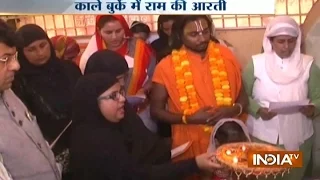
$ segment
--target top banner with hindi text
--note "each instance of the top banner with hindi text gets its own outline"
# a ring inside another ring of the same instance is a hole
[[[274,14],[275,10],[275,0],[191,0],[117,0],[54,0],[56,1],[48,0],[44,0],[40,1],[36,0],[3,0],[5,5],[0,7],[0,11],[3,14],[74,14],[124,14],[122,15],[131,14],[150,14],[155,15],[159,14],[176,15],[181,15],[204,14],[206,15],[219,14]]]

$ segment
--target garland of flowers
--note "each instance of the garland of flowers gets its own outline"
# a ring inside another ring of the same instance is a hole
[[[172,59],[173,61],[177,88],[179,92],[179,98],[182,110],[184,115],[190,115],[200,109],[200,107],[197,98],[197,94],[193,82],[194,81],[190,66],[190,63],[187,56],[187,52],[183,47],[179,51],[175,50],[172,53]],[[219,48],[215,47],[215,42],[210,42],[208,46],[208,51],[210,67],[210,71],[212,76],[212,83],[213,83],[215,99],[218,107],[225,106],[231,106],[233,101],[231,95],[230,84],[224,61],[222,58]],[[212,132],[212,127],[204,126],[204,131],[208,132]]]

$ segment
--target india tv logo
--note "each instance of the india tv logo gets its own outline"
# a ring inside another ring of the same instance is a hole
[[[301,168],[303,165],[303,155],[301,151],[249,151],[247,156],[248,158],[248,167],[254,167],[273,168]]]

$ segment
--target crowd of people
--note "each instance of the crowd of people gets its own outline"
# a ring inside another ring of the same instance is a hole
[[[291,18],[286,16],[276,17],[267,25],[263,40],[263,53],[252,56],[252,60],[246,67],[242,68],[231,46],[215,36],[215,29],[211,18],[205,15],[159,16],[158,25],[158,39],[150,43],[148,39],[151,33],[148,25],[135,21],[130,27],[122,15],[99,15],[96,19],[96,31],[81,56],[79,66],[76,62],[81,49],[74,38],[63,36],[57,36],[50,39],[42,28],[34,24],[28,24],[21,27],[15,32],[4,21],[0,21],[0,90],[1,94],[0,109],[0,179],[9,180],[173,180],[181,179],[193,180],[232,180],[237,178],[232,171],[215,160],[215,151],[219,146],[236,142],[257,142],[274,145],[287,150],[303,151],[303,167],[291,169],[290,173],[276,179],[301,180],[306,176],[307,168],[311,162],[312,146],[315,140],[312,121],[320,112],[320,93],[317,80],[320,76],[320,70],[314,63],[313,57],[300,53],[301,31],[299,25]],[[270,102],[287,102],[309,100],[309,104],[294,112],[287,114],[278,114],[269,109]],[[170,150],[190,142],[190,147],[180,154],[173,157]],[[240,179],[257,179],[257,177],[244,176]]]

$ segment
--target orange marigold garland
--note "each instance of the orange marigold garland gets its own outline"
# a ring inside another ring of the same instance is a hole
[[[197,98],[197,94],[193,82],[193,77],[190,66],[190,63],[188,59],[187,52],[183,47],[179,51],[175,50],[172,53],[172,59],[173,61],[177,88],[179,92],[181,108],[184,115],[190,115],[197,111],[200,107]],[[212,77],[212,81],[214,89],[214,93],[216,101],[218,107],[225,106],[231,106],[233,101],[231,97],[230,83],[229,82],[225,64],[220,52],[219,48],[215,47],[215,43],[210,41],[208,48],[209,61],[210,65],[210,70]],[[205,126],[204,129],[206,131],[211,132],[212,128],[213,127]]]

